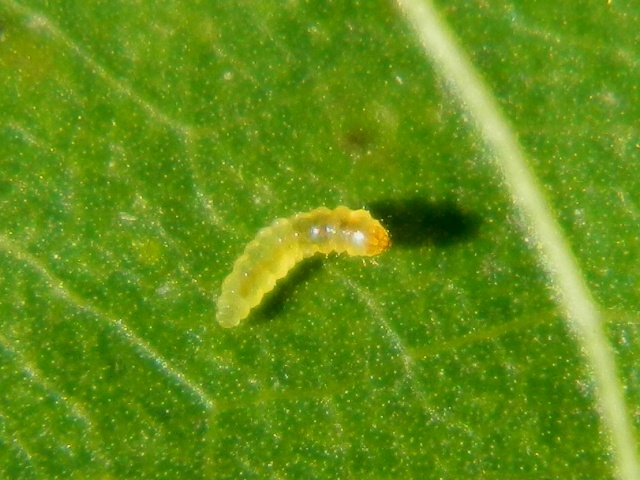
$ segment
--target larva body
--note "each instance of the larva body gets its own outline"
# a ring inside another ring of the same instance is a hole
[[[345,253],[355,256],[374,256],[384,251],[390,247],[389,235],[382,225],[365,210],[352,210],[342,205],[333,210],[323,207],[285,219],[278,219],[270,226],[260,230],[255,239],[248,244],[244,252],[236,261],[231,272],[222,283],[221,292],[217,302],[217,321],[224,327],[236,327],[262,299],[264,295],[273,289],[277,281],[286,275],[296,263],[317,253]]]

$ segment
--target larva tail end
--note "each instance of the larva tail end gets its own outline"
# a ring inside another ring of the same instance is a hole
[[[218,309],[216,319],[221,326],[225,328],[232,328],[238,326],[243,318],[247,316],[248,312],[240,312],[239,310],[243,309],[241,303],[237,301],[234,303],[230,303],[226,297],[224,301],[218,300]]]

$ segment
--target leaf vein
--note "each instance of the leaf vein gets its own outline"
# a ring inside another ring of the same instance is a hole
[[[54,39],[58,41],[87,65],[93,74],[99,77],[121,94],[130,99],[157,121],[168,126],[178,132],[184,137],[189,137],[194,129],[164,112],[157,106],[147,100],[129,84],[116,76],[104,66],[90,53],[81,46],[79,42],[73,39],[62,30],[62,28],[44,14],[12,0],[0,0],[7,6],[26,19],[26,25],[34,31],[44,31]]]
[[[52,274],[43,262],[23,249],[15,242],[4,235],[0,235],[0,250],[24,263],[40,274],[54,294],[83,311],[88,313],[97,319],[106,322],[122,339],[126,341],[139,356],[151,362],[167,377],[196,397],[200,404],[210,410],[214,408],[214,402],[202,388],[169,363],[155,348],[126,325],[121,319],[112,317],[105,312],[92,305],[87,301],[66,287],[63,281]]]
[[[640,462],[636,448],[635,434],[615,363],[614,354],[603,329],[600,308],[593,299],[584,275],[554,214],[550,204],[528,161],[513,129],[505,117],[494,94],[483,81],[472,62],[465,54],[446,24],[441,19],[433,4],[426,0],[396,0],[397,5],[418,38],[426,56],[431,58],[443,77],[449,82],[465,109],[469,112],[489,149],[494,153],[493,159],[522,215],[524,226],[537,238],[539,255],[564,312],[569,329],[573,332],[585,353],[585,358],[594,373],[598,410],[609,433],[617,473],[620,479],[633,480],[640,478]]]

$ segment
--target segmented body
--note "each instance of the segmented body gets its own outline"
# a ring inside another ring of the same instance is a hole
[[[285,219],[278,219],[270,226],[259,231],[255,239],[248,244],[244,252],[235,262],[232,271],[223,282],[217,304],[217,321],[224,327],[236,327],[262,299],[264,295],[273,289],[277,281],[286,275],[293,266],[300,261],[317,253],[329,254],[333,252],[359,256],[371,256],[379,254],[390,247],[389,235],[382,225],[365,210],[352,210],[341,205],[333,210],[323,207]]]

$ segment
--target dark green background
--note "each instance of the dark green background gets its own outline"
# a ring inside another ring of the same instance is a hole
[[[591,374],[556,305],[538,256],[472,122],[419,48],[418,41],[392,3],[381,1],[57,1],[0,1],[0,478],[612,478],[611,452],[595,406]],[[640,410],[639,275],[640,248],[639,5],[615,0],[580,2],[439,2],[438,7],[511,121],[574,251],[591,292],[606,313],[609,338],[636,427]],[[225,331],[215,323],[215,301],[221,281],[256,231],[277,218],[322,206],[369,207],[391,230],[395,247],[374,261],[334,256],[304,264],[239,328]]]

